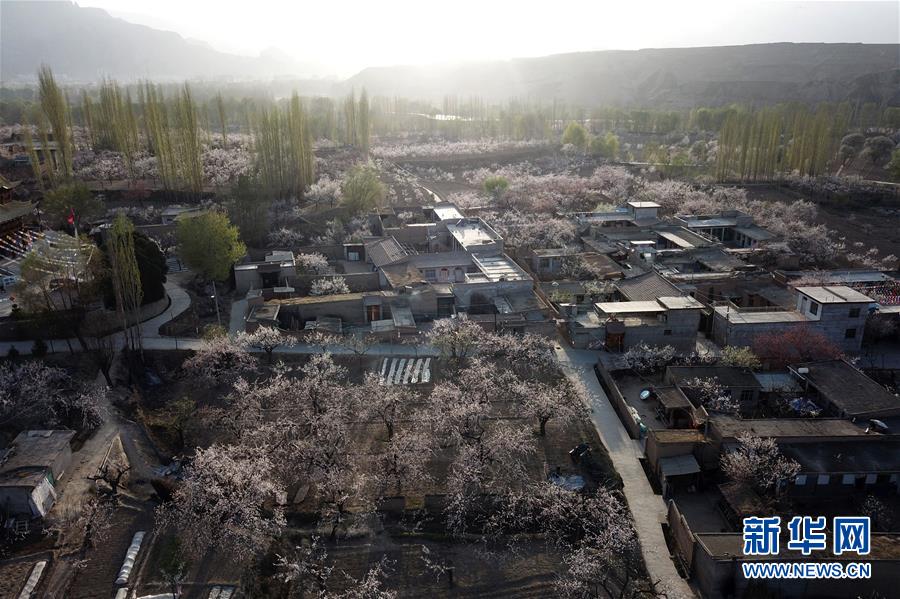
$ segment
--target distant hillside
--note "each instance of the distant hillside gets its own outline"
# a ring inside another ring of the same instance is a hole
[[[0,77],[4,83],[32,80],[41,63],[49,64],[61,79],[71,81],[95,81],[104,76],[125,80],[144,78],[170,80],[202,77],[267,78],[281,76],[305,77],[322,74],[314,66],[298,63],[275,51],[270,51],[259,57],[246,57],[219,52],[201,43],[186,40],[176,33],[127,22],[96,8],[83,8],[68,2],[3,0],[0,4]]]
[[[752,103],[837,101],[846,99],[900,104],[900,45],[826,44],[779,44],[677,49],[650,49],[635,51],[603,51],[437,67],[398,66],[365,69],[344,83],[346,87],[366,88],[370,94],[430,98],[453,94],[463,97],[473,95],[497,99],[512,97],[539,99],[557,99],[585,105],[619,105],[678,108],[702,105],[715,106],[733,102]]]

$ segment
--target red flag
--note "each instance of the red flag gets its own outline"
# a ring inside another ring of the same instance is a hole
[[[74,226],[75,218],[74,210],[70,208],[70,214],[67,218],[68,225],[69,224]]]

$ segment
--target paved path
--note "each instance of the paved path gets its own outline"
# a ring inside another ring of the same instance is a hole
[[[660,495],[655,495],[638,460],[643,456],[643,451],[638,441],[631,439],[602,388],[593,369],[598,352],[571,349],[563,345],[557,352],[558,359],[569,377],[583,383],[589,395],[592,420],[624,484],[624,493],[633,516],[645,563],[652,581],[657,582],[657,589],[671,599],[687,599],[695,596],[689,585],[677,572],[668,550],[662,530],[661,523],[666,521],[666,506]]]
[[[229,326],[229,333],[233,335],[245,330],[246,313],[248,305],[247,299],[241,299],[233,301],[231,308]]]
[[[146,321],[141,324],[141,334],[143,338],[159,337],[159,328],[185,311],[190,307],[191,300],[187,292],[177,284],[169,280],[165,285],[166,291],[170,299],[169,307],[159,315]]]

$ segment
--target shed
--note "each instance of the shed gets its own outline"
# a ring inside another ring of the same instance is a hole
[[[72,457],[70,443],[75,431],[59,430],[33,430],[20,433],[5,451],[0,461],[0,507],[6,514],[29,515],[33,517],[44,517],[55,501],[58,482],[70,465]]]

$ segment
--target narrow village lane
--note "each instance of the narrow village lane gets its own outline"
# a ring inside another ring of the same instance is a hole
[[[677,572],[666,544],[661,525],[666,520],[666,506],[661,496],[654,494],[639,461],[643,453],[639,443],[630,438],[598,380],[593,368],[598,356],[595,351],[577,350],[561,345],[557,352],[557,357],[567,376],[583,384],[589,397],[592,420],[624,485],[623,491],[633,516],[645,563],[651,579],[657,583],[657,590],[670,599],[687,599],[695,596],[689,585]]]

